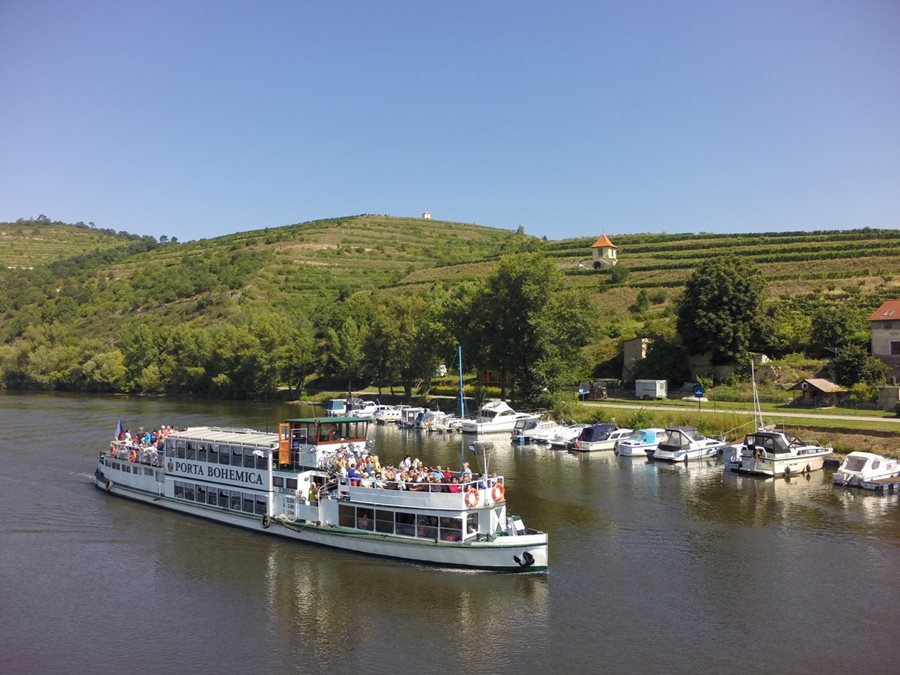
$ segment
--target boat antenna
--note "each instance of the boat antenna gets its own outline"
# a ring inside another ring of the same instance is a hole
[[[750,359],[751,372],[752,388],[754,409],[756,425],[758,430],[764,429],[764,422],[762,416],[760,403],[755,378],[755,369],[752,355]]]

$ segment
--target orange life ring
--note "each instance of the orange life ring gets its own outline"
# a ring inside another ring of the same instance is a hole
[[[137,460],[137,454],[136,450],[132,449],[129,454],[129,461],[132,462],[136,462]]]
[[[479,499],[479,495],[478,491],[474,488],[469,488],[466,494],[465,499],[466,505],[470,508],[474,508],[478,503]]]
[[[505,492],[505,487],[503,483],[498,482],[494,485],[492,493],[493,499],[496,502],[502,502],[504,498]]]

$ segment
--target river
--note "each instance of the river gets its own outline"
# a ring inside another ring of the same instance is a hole
[[[247,532],[131,502],[96,490],[91,482],[97,451],[108,444],[120,415],[130,428],[213,424],[273,430],[278,419],[299,415],[296,406],[99,396],[6,393],[0,401],[0,673],[155,673],[482,672],[490,673],[599,672],[896,672],[900,613],[900,503],[898,497],[832,487],[830,470],[794,479],[762,480],[724,472],[716,461],[670,466],[603,453],[579,455],[494,440],[490,469],[507,477],[509,510],[550,535],[550,572],[545,575],[510,575],[437,569],[345,553]],[[458,463],[460,439],[377,427],[371,431],[381,458],[396,462],[409,452],[431,465]]]

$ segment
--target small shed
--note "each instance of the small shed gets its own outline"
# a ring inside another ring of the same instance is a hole
[[[423,211],[421,217],[424,219],[431,219],[432,217],[431,213],[428,211]]]
[[[811,378],[803,380],[790,389],[801,392],[795,401],[802,405],[821,407],[832,407],[838,405],[848,397],[849,393],[847,389],[829,380],[822,378]]]
[[[617,263],[617,248],[605,234],[602,234],[591,247],[593,256],[593,265],[596,270],[602,267],[613,266]]]

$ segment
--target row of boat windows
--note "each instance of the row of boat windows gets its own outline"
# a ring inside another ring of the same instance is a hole
[[[174,481],[174,494],[175,498],[219,507],[225,509],[258,515],[266,515],[268,511],[266,498],[257,494],[236,490],[212,487],[185,481]]]
[[[319,424],[317,432],[314,425],[305,425],[291,428],[290,433],[293,449],[303,445],[316,442],[321,443],[342,439],[355,440],[363,440],[367,437],[368,422],[343,422]]]
[[[268,460],[264,452],[257,448],[222,445],[192,441],[176,440],[169,439],[166,444],[166,456],[190,460],[262,470],[268,469]]]
[[[288,490],[297,490],[298,486],[298,480],[295,478],[286,478],[279,476],[273,476],[273,486],[276,488],[285,488]]]
[[[114,469],[130,473],[148,475],[153,475],[153,469],[149,467],[144,467],[124,462],[111,461],[107,463]]]
[[[442,517],[344,505],[339,505],[339,526],[387,534],[394,534],[443,541],[461,541],[463,537],[463,518]],[[477,514],[468,514],[466,519],[469,535],[477,531]]]

